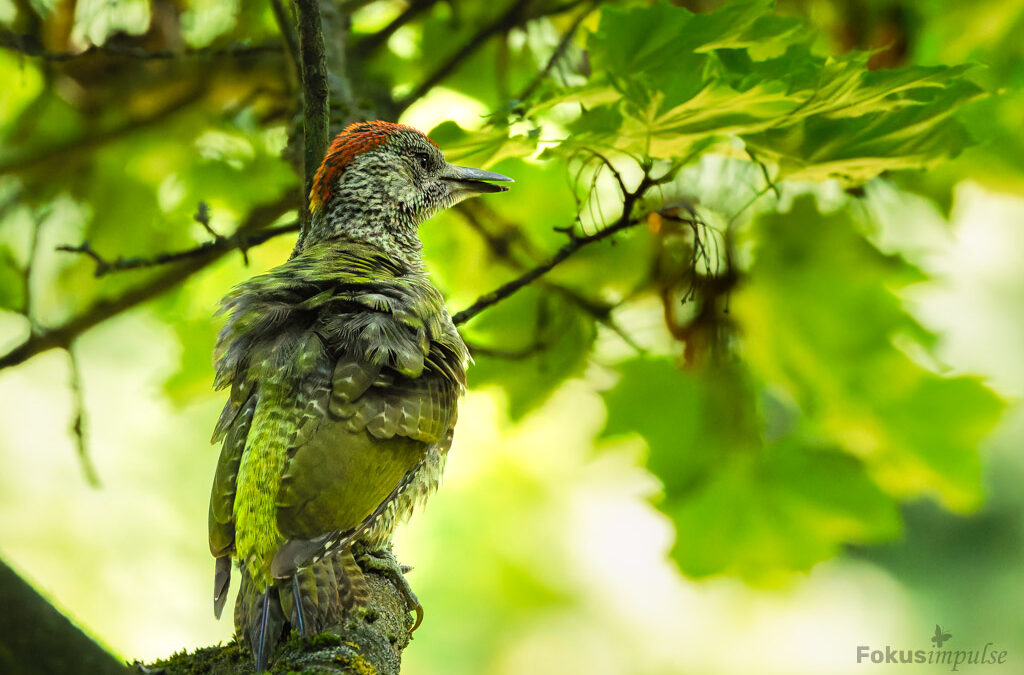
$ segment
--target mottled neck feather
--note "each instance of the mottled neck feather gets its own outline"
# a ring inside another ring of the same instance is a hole
[[[418,227],[429,214],[418,207],[423,197],[412,189],[409,182],[396,175],[396,166],[371,155],[354,158],[349,168],[340,178],[325,203],[318,204],[311,216],[310,228],[301,246],[304,250],[319,243],[342,237],[350,240],[366,242],[384,251],[390,256],[414,269],[422,269],[422,244],[418,235]]]

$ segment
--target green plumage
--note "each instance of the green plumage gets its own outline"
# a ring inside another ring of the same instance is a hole
[[[351,552],[354,543],[373,553],[387,547],[396,521],[407,516],[436,486],[452,439],[458,397],[465,385],[466,346],[453,325],[442,298],[425,275],[417,227],[432,214],[474,195],[508,189],[492,183],[512,180],[490,172],[447,164],[436,145],[415,129],[380,121],[349,125],[336,139],[315,178],[311,198],[311,218],[290,261],[237,287],[223,301],[227,319],[216,348],[217,388],[230,387],[230,395],[214,433],[214,442],[223,442],[210,500],[210,548],[216,559],[214,609],[219,617],[230,585],[231,559],[237,562],[242,576],[235,612],[236,633],[252,647],[258,673],[263,670],[290,626],[305,635],[322,630],[368,599],[365,582]]]
[[[289,262],[236,288],[223,302],[228,318],[217,344],[217,386],[232,389],[213,437],[223,443],[210,501],[210,546],[215,558],[234,557],[240,564],[244,581],[236,610],[236,629],[253,640],[262,621],[300,623],[290,579],[298,573],[297,594],[305,598],[302,622],[317,631],[359,602],[358,568],[338,561],[351,559],[348,549],[357,540],[374,549],[386,545],[395,522],[436,485],[456,417],[456,400],[463,386],[467,348],[452,324],[441,297],[418,266],[403,264],[370,244],[341,238],[310,246]],[[221,605],[229,577],[219,575],[215,592]],[[267,587],[279,590],[273,607],[264,608]]]

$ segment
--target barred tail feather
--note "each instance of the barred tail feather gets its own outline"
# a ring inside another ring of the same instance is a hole
[[[344,613],[348,613],[360,607],[364,607],[369,601],[369,588],[362,571],[357,564],[350,549],[348,549],[328,558],[333,564],[335,576],[338,580],[338,589],[339,605]]]
[[[275,580],[261,593],[248,573],[243,570],[241,587],[235,609],[236,634],[248,644],[255,659],[257,672],[262,672],[272,660],[292,629],[304,637],[317,634],[332,626],[339,625],[348,615],[369,603],[369,589],[362,571],[356,563],[350,549],[345,549],[297,571],[287,578]]]
[[[328,591],[326,582],[315,568],[304,568],[287,578],[274,581],[274,587],[279,588],[279,600],[290,627],[305,637],[321,632],[325,624],[321,619],[322,609],[328,601]]]
[[[278,589],[273,584],[260,591],[256,583],[247,572],[243,570],[240,589],[235,609],[235,619],[236,637],[245,640],[253,653],[257,673],[263,672],[276,654],[278,648],[287,634],[287,621],[280,602]]]
[[[231,559],[227,555],[216,559],[214,586],[214,610],[215,618],[220,619],[230,586],[231,572]]]

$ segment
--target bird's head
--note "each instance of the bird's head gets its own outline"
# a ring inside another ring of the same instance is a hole
[[[436,213],[465,199],[479,194],[506,191],[507,187],[493,182],[512,182],[511,178],[487,171],[453,165],[447,162],[438,147],[424,134],[410,127],[382,121],[353,123],[336,136],[315,176],[310,195],[311,227],[309,236],[316,240],[342,236],[368,240],[387,249],[419,251],[418,225]]]

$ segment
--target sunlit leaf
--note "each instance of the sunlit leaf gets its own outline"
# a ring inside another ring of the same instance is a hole
[[[0,244],[0,309],[17,310],[22,309],[24,302],[24,284],[21,272],[18,267],[16,259],[8,246]]]
[[[562,144],[567,148],[586,146],[614,148],[639,156],[690,159],[738,138],[763,159],[780,165],[784,177],[819,180],[837,177],[851,183],[862,182],[888,170],[929,166],[957,154],[969,141],[951,113],[980,95],[980,88],[964,80],[965,67],[911,67],[872,72],[867,69],[868,54],[853,52],[840,58],[826,58],[809,50],[797,21],[768,14],[762,3],[730,3],[715,12],[699,15],[661,2],[646,7],[604,8],[598,30],[588,39],[596,74],[590,82],[558,94],[528,113],[536,116],[549,104],[577,100],[579,113]]]
[[[835,554],[843,543],[876,541],[894,537],[900,530],[895,502],[880,490],[859,460],[789,430],[778,439],[770,432],[768,414],[756,404],[758,383],[735,365],[713,365],[702,371],[683,374],[670,359],[639,359],[622,364],[620,382],[604,395],[609,414],[604,436],[639,433],[648,445],[647,465],[665,487],[657,506],[676,523],[676,541],[672,554],[684,572],[694,576],[733,574],[758,583],[771,583]]]
[[[896,257],[882,255],[866,241],[846,214],[820,215],[809,199],[802,199],[789,213],[763,216],[756,228],[761,244],[749,280],[732,301],[732,314],[741,324],[744,341],[743,354],[754,372],[774,386],[783,387],[801,407],[807,430],[832,441],[863,460],[889,494],[907,496],[927,492],[937,494],[950,507],[962,510],[977,506],[980,496],[979,441],[998,419],[1002,406],[997,397],[975,379],[965,377],[943,378],[925,369],[892,344],[895,335],[915,335],[921,330],[889,289],[906,277],[907,263]]]
[[[505,158],[520,158],[533,154],[537,145],[536,139],[520,134],[510,136],[506,128],[489,128],[476,132],[465,131],[453,121],[447,121],[431,130],[429,135],[438,145],[445,148],[446,157],[451,161],[484,168],[489,167]]]

